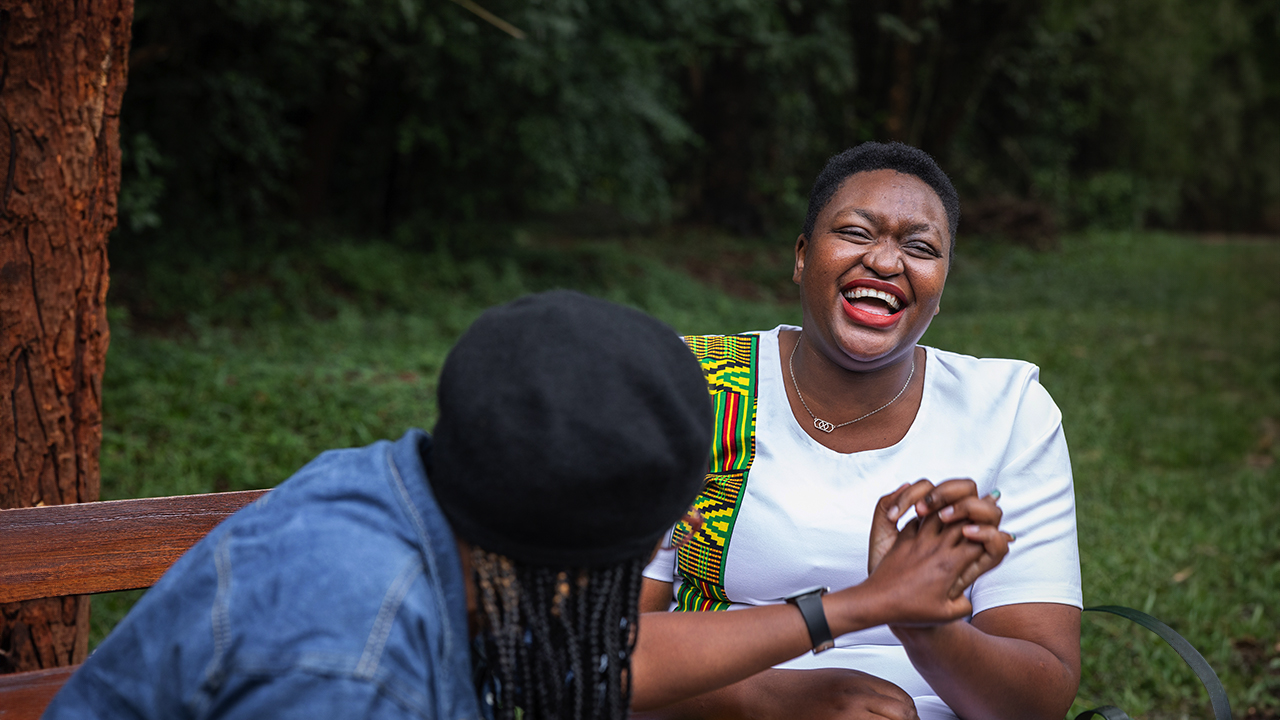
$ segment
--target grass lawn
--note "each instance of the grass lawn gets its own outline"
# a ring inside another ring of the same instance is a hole
[[[1219,671],[1238,717],[1274,717],[1280,708],[1280,400],[1280,241],[1205,241],[1183,236],[1143,233],[1070,235],[1056,251],[1044,253],[962,239],[939,314],[924,342],[978,356],[1016,357],[1040,364],[1042,382],[1062,407],[1074,462],[1086,604],[1125,604],[1153,613],[1187,636]],[[790,277],[790,239],[740,241],[690,231],[643,238],[568,241],[520,233],[479,248],[422,251],[381,244],[330,244],[265,256],[128,255],[113,268],[112,341],[104,384],[103,497],[112,499],[273,486],[325,448],[363,444],[435,422],[434,380],[453,340],[484,307],[534,290],[568,286],[642,308],[687,333],[734,332],[800,321]],[[1207,699],[1192,674],[1161,640],[1124,620],[1089,614],[1084,620],[1084,679],[1074,712],[1103,703],[1117,704],[1136,718],[1209,717]],[[121,593],[94,598],[94,638],[101,639],[137,595]]]

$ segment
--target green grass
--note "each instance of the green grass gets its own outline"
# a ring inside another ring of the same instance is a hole
[[[1280,367],[1280,242],[1207,243],[1188,237],[1157,234],[1092,234],[1069,237],[1051,254],[962,239],[941,310],[924,342],[973,355],[1019,357],[1041,365],[1043,382],[1062,408],[1074,460],[1086,604],[1125,604],[1152,612],[1188,637],[1221,674],[1236,712],[1280,713]],[[569,286],[645,309],[685,332],[731,332],[799,321],[790,278],[790,239],[736,241],[724,236],[686,232],[639,238],[575,241],[517,233],[463,249],[420,251],[384,244],[323,243],[304,252],[129,258],[113,277],[112,341],[104,387],[103,497],[120,498],[273,486],[325,448],[362,444],[435,422],[434,382],[450,343],[483,308],[533,290]],[[1087,615],[1083,626],[1084,680],[1074,712],[1106,702],[1119,705],[1137,719],[1209,716],[1203,689],[1174,653],[1154,636],[1119,619]],[[94,639],[101,638],[137,596],[128,593],[96,597]]]
[[[1280,440],[1280,243],[1207,244],[1183,237],[1142,234],[1070,238],[1061,252],[1040,256],[1001,247],[959,258],[940,315],[925,341],[972,354],[1022,357],[1042,366],[1042,381],[1062,408],[1074,464],[1086,604],[1125,604],[1151,612],[1187,636],[1221,674],[1236,711],[1280,708],[1280,476],[1276,464]],[[1204,691],[1174,653],[1154,636],[1121,620],[1088,614],[1083,629],[1084,679],[1076,711],[1108,700],[1137,717],[1209,717]]]

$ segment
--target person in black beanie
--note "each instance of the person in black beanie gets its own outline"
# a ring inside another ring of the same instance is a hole
[[[553,718],[623,718],[629,705],[624,677],[635,638],[641,572],[663,535],[691,503],[702,484],[710,449],[713,414],[701,369],[673,330],[638,311],[565,290],[526,297],[485,313],[469,329],[449,355],[439,380],[439,409],[428,473],[438,502],[456,535],[469,546],[462,563],[473,571],[485,630],[476,651],[495,681],[483,696],[494,701],[498,717]]]
[[[638,311],[568,291],[528,296],[485,312],[451,350],[438,385],[440,416],[432,436],[414,428],[397,441],[323,453],[272,491],[216,528],[173,566],[69,680],[46,711],[45,718],[160,719],[489,718],[622,720],[630,709],[657,708],[742,679],[809,648],[816,618],[838,634],[893,621],[940,622],[967,612],[962,589],[1003,557],[997,514],[980,501],[900,491],[881,501],[871,539],[892,545],[869,580],[800,608],[784,604],[728,613],[658,613],[637,617],[642,569],[682,514],[693,528],[703,521],[685,513],[702,485],[710,450],[712,409],[699,363],[670,328]],[[970,524],[937,522],[936,511],[947,503],[968,515]],[[899,531],[894,520],[913,505],[922,516]]]

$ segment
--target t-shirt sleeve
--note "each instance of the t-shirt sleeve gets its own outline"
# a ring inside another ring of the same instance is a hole
[[[1038,381],[1035,370],[1026,376],[1007,451],[995,485],[1001,491],[1002,529],[1017,535],[1002,563],[976,581],[970,594],[975,614],[991,608],[1009,604],[1039,602],[1058,603],[1081,607],[1082,600],[1073,480],[1067,445],[1058,408]]]

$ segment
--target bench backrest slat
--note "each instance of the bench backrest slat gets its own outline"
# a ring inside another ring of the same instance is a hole
[[[112,501],[4,510],[0,510],[0,603],[150,587],[179,557],[221,521],[268,491],[259,490],[187,496]]]
[[[25,720],[39,718],[60,688],[79,666],[63,667],[5,675],[0,675],[0,720]]]
[[[5,510],[0,510],[0,603],[150,587],[185,552],[224,519],[265,494],[264,490],[99,502]],[[0,675],[0,720],[38,720],[49,702],[78,666]]]

